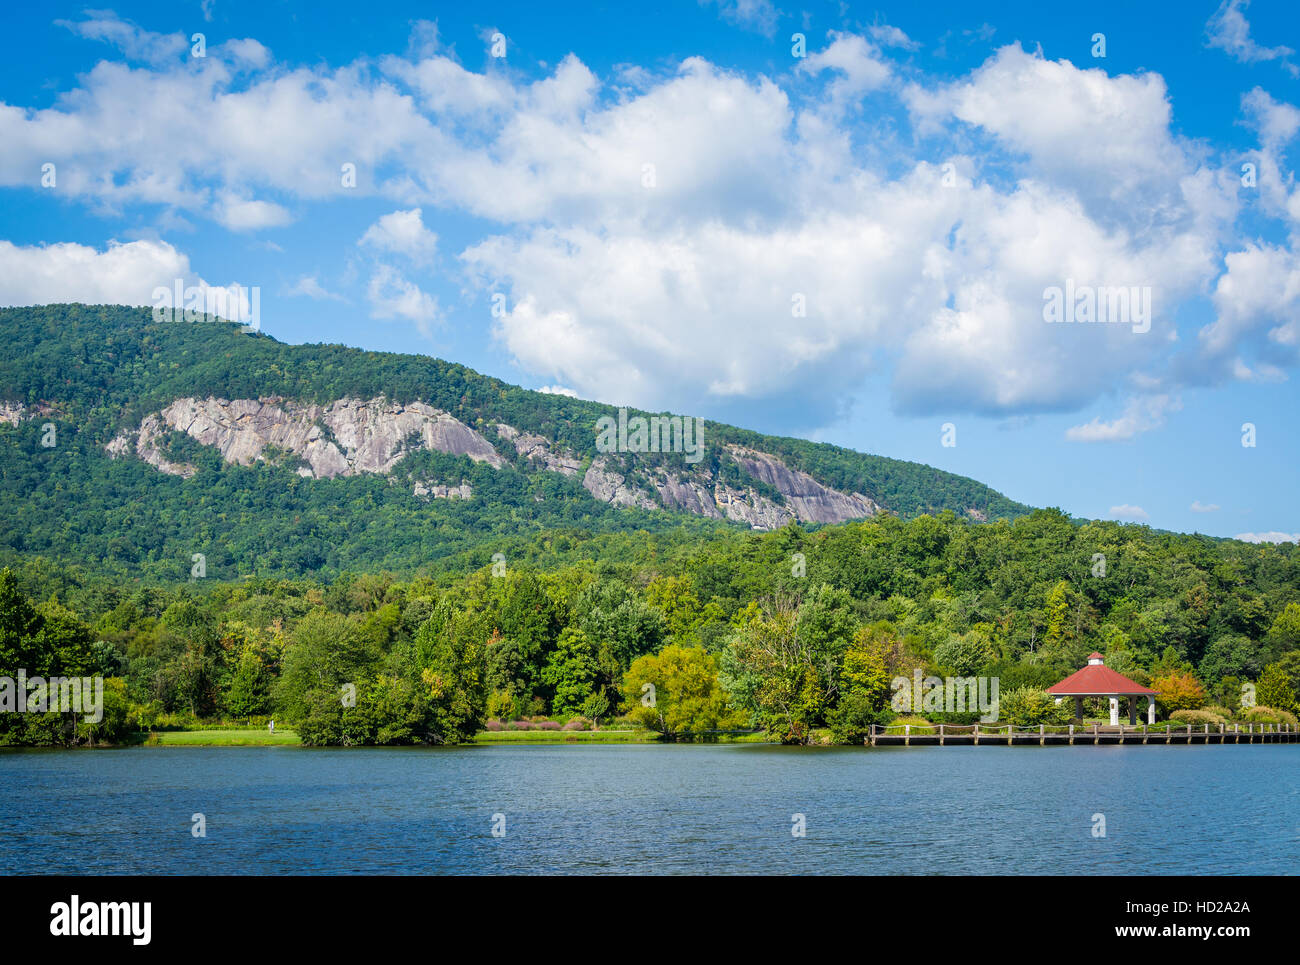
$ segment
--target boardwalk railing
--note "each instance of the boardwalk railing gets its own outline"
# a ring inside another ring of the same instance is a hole
[[[944,745],[1013,744],[1188,743],[1295,743],[1300,740],[1297,728],[1287,724],[1233,723],[1193,725],[1174,721],[1163,724],[1075,725],[941,724],[872,725],[866,743],[873,745]]]

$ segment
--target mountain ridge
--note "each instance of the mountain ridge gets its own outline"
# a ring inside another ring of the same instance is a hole
[[[698,462],[683,460],[681,452],[600,451],[596,426],[619,410],[611,405],[523,389],[455,363],[424,356],[372,352],[338,345],[289,345],[220,320],[197,323],[155,323],[148,309],[73,304],[0,309],[0,422],[18,430],[38,416],[74,437],[82,474],[112,476],[136,461],[189,485],[223,471],[256,470],[251,477],[225,476],[248,500],[299,485],[265,473],[286,469],[309,484],[349,484],[363,476],[397,477],[408,495],[473,501],[496,510],[509,507],[522,533],[548,521],[548,513],[495,490],[514,487],[538,505],[562,496],[574,502],[564,513],[603,517],[606,507],[663,518],[605,519],[603,525],[663,528],[696,519],[768,530],[789,524],[838,523],[888,512],[905,518],[948,510],[975,520],[1013,518],[1031,510],[982,484],[932,467],[703,420],[706,443]],[[12,437],[4,458],[7,495],[31,496],[34,481],[16,469]],[[676,417],[628,409],[627,414],[665,421]],[[80,487],[94,495],[95,482],[83,479]],[[22,476],[28,488],[9,486]]]

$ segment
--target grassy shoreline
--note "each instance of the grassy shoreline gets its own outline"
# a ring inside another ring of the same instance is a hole
[[[198,728],[191,730],[160,731],[137,735],[136,746],[153,747],[176,746],[303,746],[299,735],[291,728],[280,728],[273,735],[264,728]],[[658,742],[658,735],[652,731],[611,729],[594,731],[513,730],[481,731],[473,737],[472,744],[532,744],[537,743],[560,744],[587,743],[617,744]],[[719,735],[717,741],[723,743],[764,743],[769,739],[761,734]]]

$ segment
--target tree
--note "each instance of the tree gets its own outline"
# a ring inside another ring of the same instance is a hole
[[[718,680],[718,658],[699,647],[687,647],[671,644],[657,654],[642,656],[633,661],[623,680],[624,712],[636,722],[671,739],[734,726],[737,722]]]
[[[941,667],[950,669],[960,676],[972,676],[993,658],[993,652],[986,635],[976,629],[964,634],[949,634],[948,638],[934,650],[934,660]]]
[[[1264,669],[1256,683],[1256,697],[1258,705],[1286,711],[1298,710],[1296,693],[1287,674],[1279,664],[1269,664]]]
[[[593,729],[598,729],[600,720],[610,711],[610,701],[604,693],[592,693],[584,700],[581,710],[582,715],[593,722]]]
[[[1187,709],[1197,709],[1205,705],[1205,692],[1201,684],[1189,671],[1170,671],[1152,678],[1151,689],[1156,690],[1158,703],[1165,717],[1178,710]]]
[[[583,703],[591,694],[597,678],[598,669],[595,650],[590,640],[583,631],[571,627],[563,629],[543,674],[543,680],[555,690],[552,705],[555,714],[574,714],[581,711]]]
[[[270,688],[271,678],[260,656],[250,648],[246,648],[241,655],[232,676],[225,700],[226,711],[234,717],[245,718],[264,715],[270,710]]]
[[[1218,638],[1208,647],[1200,665],[1201,677],[1211,684],[1225,677],[1253,678],[1258,676],[1262,663],[1261,647],[1253,641],[1241,635],[1231,635]]]
[[[418,670],[419,679],[425,686],[429,708],[426,739],[436,743],[461,743],[469,741],[483,726],[486,718],[487,691],[486,682],[486,641],[490,620],[483,614],[461,610],[444,600],[417,633],[403,664]]]
[[[1045,691],[1030,687],[1017,687],[1000,694],[998,704],[998,719],[1014,725],[1024,726],[1044,724],[1060,725],[1069,723],[1072,717],[1073,709],[1064,702],[1058,705],[1053,697]]]
[[[755,722],[784,743],[806,743],[813,728],[825,726],[839,696],[841,662],[856,628],[848,594],[823,584],[798,606],[789,597],[769,599],[762,607],[752,603],[739,619],[739,627],[730,638],[721,660],[721,680],[737,706],[750,714]]]

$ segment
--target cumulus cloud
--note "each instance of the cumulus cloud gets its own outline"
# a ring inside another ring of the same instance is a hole
[[[1127,521],[1145,521],[1149,519],[1149,515],[1142,507],[1128,504],[1122,504],[1110,507],[1108,515],[1113,519]]]
[[[343,296],[323,288],[316,275],[304,276],[286,290],[286,294],[290,296],[301,296],[310,298],[314,300],[330,300],[342,302],[348,300]]]
[[[247,295],[236,286],[211,286],[191,269],[188,257],[164,241],[141,240],[124,243],[111,242],[104,250],[72,243],[19,247],[8,241],[0,241],[0,305],[10,306],[73,302],[96,304],[154,305],[154,288],[173,289],[178,279],[184,288],[194,287],[203,291],[206,304],[231,307],[225,315],[233,319],[241,306],[247,307]]]
[[[422,334],[429,335],[432,327],[441,317],[437,300],[391,266],[384,264],[378,264],[368,280],[367,291],[371,317],[378,319],[401,319],[414,323]]]
[[[281,227],[292,221],[289,212],[280,205],[268,201],[244,199],[230,192],[222,194],[215,208],[214,216],[219,223],[233,231],[253,231],[271,227]]]
[[[578,393],[572,389],[563,386],[555,385],[540,387],[537,391],[546,394],[553,394],[573,398],[579,398]]]
[[[1258,533],[1250,532],[1237,534],[1234,539],[1252,543],[1282,543],[1286,542],[1295,543],[1300,542],[1300,533],[1292,534],[1276,531]]]
[[[432,262],[437,246],[437,235],[426,228],[423,222],[422,209],[416,208],[409,210],[399,210],[383,216],[367,229],[358,243],[379,250],[403,255],[416,262]]]
[[[530,374],[594,397],[689,410],[705,401],[736,400],[797,407],[813,428],[874,373],[883,374],[901,413],[978,412],[1001,417],[1076,410],[1117,394],[1134,397],[1120,416],[1071,428],[1077,440],[1125,439],[1160,426],[1183,381],[1278,377],[1294,364],[1300,273],[1288,231],[1257,242],[1236,237],[1239,157],[1179,137],[1165,80],[1153,72],[1112,75],[1006,45],[965,75],[938,80],[889,59],[913,46],[901,31],[878,23],[861,34],[835,33],[783,78],[746,74],[691,56],[676,65],[620,69],[604,80],[571,54],[536,79],[490,67],[475,72],[457,61],[425,24],[408,53],[334,67],[279,65],[256,40],[227,41],[201,62],[101,62],[46,108],[0,104],[0,185],[35,187],[42,162],[58,157],[58,194],[102,210],[154,205],[170,223],[207,218],[234,231],[255,231],[286,224],[301,208],[345,197],[381,197],[392,208],[359,239],[371,258],[366,294],[374,316],[434,325],[442,313],[415,270],[437,264],[474,293],[508,293],[509,315],[496,321],[496,337]],[[1300,126],[1299,111],[1258,91],[1242,101],[1245,117],[1259,134],[1262,208],[1292,228],[1300,227],[1300,202],[1283,153]],[[1044,293],[1065,284],[1150,288],[1151,326],[1045,324]],[[478,233],[449,257],[429,227],[437,211],[469,216]],[[1216,318],[1182,341],[1173,322],[1181,304],[1208,294]],[[126,22],[94,14],[95,28],[125,45],[145,43]],[[735,5],[735,15],[763,22],[762,4]],[[341,186],[344,163],[359,173],[355,188]],[[870,94],[873,112],[847,109]]]
[[[1220,506],[1216,504],[1202,504],[1199,500],[1195,500],[1189,508],[1192,512],[1199,513],[1210,513],[1219,511]]]
[[[1067,440],[1083,442],[1097,442],[1127,440],[1137,435],[1164,426],[1167,412],[1178,411],[1182,408],[1181,400],[1167,395],[1131,398],[1122,415],[1113,421],[1103,421],[1098,417],[1087,423],[1069,428],[1065,433]]]

